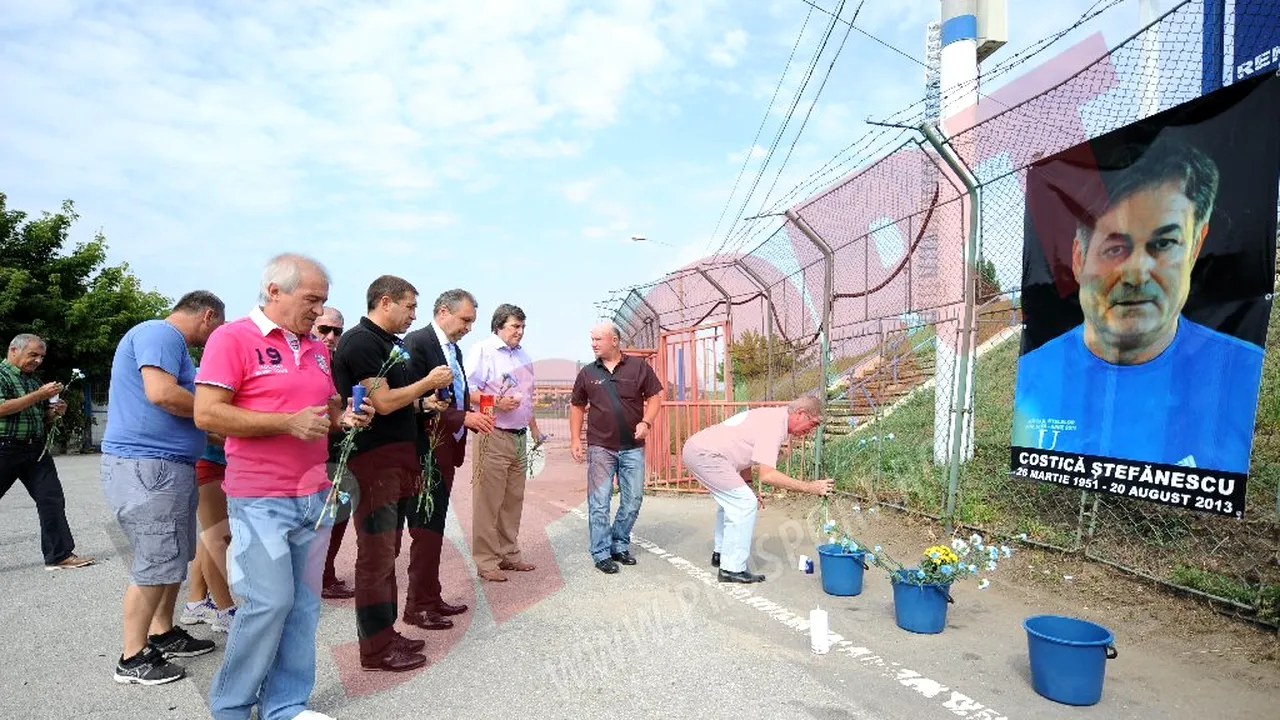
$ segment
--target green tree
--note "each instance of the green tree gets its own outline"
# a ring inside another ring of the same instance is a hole
[[[730,344],[729,351],[732,362],[731,366],[735,383],[766,376],[771,364],[775,376],[790,372],[799,364],[804,364],[806,353],[797,352],[787,341],[774,337],[771,344],[767,336],[753,330],[748,330]],[[723,362],[718,373],[723,374]]]
[[[20,333],[36,333],[48,342],[48,352],[40,373],[43,379],[67,382],[72,368],[79,368],[88,379],[70,387],[64,396],[69,406],[63,426],[80,429],[83,444],[88,442],[91,420],[83,412],[83,391],[89,387],[102,388],[108,383],[111,363],[117,342],[130,327],[144,320],[166,316],[172,300],[157,292],[144,290],[127,265],[106,266],[106,238],[99,232],[92,240],[67,248],[69,231],[78,218],[71,200],[64,201],[58,213],[43,212],[39,218],[30,218],[26,212],[8,209],[6,195],[0,192],[0,340],[6,348],[10,339]]]

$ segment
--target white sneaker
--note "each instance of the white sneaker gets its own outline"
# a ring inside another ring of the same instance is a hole
[[[208,622],[213,632],[228,633],[236,612],[236,606],[233,605],[225,610],[215,610],[213,619]]]
[[[185,603],[183,610],[179,619],[181,624],[190,625],[202,622],[207,624],[211,624],[217,614],[217,609],[210,598],[207,595],[206,598],[198,603]]]
[[[306,710],[294,717],[293,720],[336,720],[336,718],[311,710]]]

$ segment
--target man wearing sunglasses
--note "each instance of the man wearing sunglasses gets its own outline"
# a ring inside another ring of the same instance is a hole
[[[313,335],[327,346],[331,352],[336,349],[338,340],[344,331],[344,318],[341,312],[336,308],[325,306],[323,310],[324,314],[317,318],[313,331]]]
[[[322,599],[349,599],[355,596],[354,588],[338,578],[336,574],[335,562],[345,534],[351,511],[355,504],[354,499],[349,503],[342,504],[338,507],[333,527],[322,578]],[[313,327],[313,336],[334,353],[344,329],[345,322],[342,313],[334,307],[324,306],[322,315],[318,317]],[[331,478],[336,469],[340,443],[344,434],[340,432],[330,434],[328,469]],[[347,470],[340,489],[353,497],[357,492],[354,476]]]

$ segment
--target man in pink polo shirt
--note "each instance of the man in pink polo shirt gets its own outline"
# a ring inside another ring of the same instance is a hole
[[[208,696],[214,720],[247,720],[256,704],[260,717],[320,720],[328,716],[306,709],[315,678],[315,636],[320,610],[321,575],[334,516],[324,508],[330,482],[326,469],[328,434],[335,429],[368,425],[373,409],[366,401],[358,413],[342,408],[332,379],[329,349],[309,334],[328,296],[329,277],[318,261],[287,253],[272,259],[264,272],[260,302],[247,317],[223,325],[208,339],[196,379],[194,422],[201,429],[224,436],[227,462],[224,481],[232,538],[228,571],[234,592],[242,599],[229,633],[222,665],[213,679]]]
[[[719,506],[716,519],[712,564],[719,567],[718,580],[722,582],[755,583],[765,581],[764,575],[752,573],[747,568],[757,511],[758,500],[749,486],[752,466],[759,466],[759,482],[777,487],[820,495],[829,493],[835,483],[830,479],[808,481],[796,480],[777,469],[781,446],[788,436],[800,437],[808,434],[821,423],[821,406],[817,397],[805,396],[792,401],[787,407],[763,407],[744,411],[696,433],[686,441],[682,453],[684,464],[699,482],[709,490]]]

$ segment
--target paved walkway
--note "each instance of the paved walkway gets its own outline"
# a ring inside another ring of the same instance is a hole
[[[763,514],[757,536],[755,567],[769,574],[768,583],[749,587],[716,584],[708,558],[714,505],[708,498],[647,497],[636,530],[637,565],[610,577],[595,570],[586,555],[585,471],[566,457],[568,448],[553,446],[545,473],[530,483],[522,538],[527,558],[539,567],[501,584],[476,582],[466,546],[469,518],[469,468],[464,466],[456,490],[443,571],[447,599],[473,606],[450,632],[429,632],[407,626],[406,634],[427,639],[431,665],[407,674],[366,673],[359,670],[352,601],[326,601],[318,632],[319,664],[313,707],[341,718],[375,719],[428,716],[442,718],[782,718],[1068,718],[1086,713],[1099,718],[1257,717],[1278,685],[1249,687],[1121,644],[1121,659],[1111,662],[1103,705],[1083,712],[1044,701],[1029,688],[1025,638],[1019,622],[1034,611],[990,591],[959,589],[945,634],[915,636],[894,627],[887,581],[869,573],[865,593],[853,599],[824,596],[818,577],[795,572],[795,554],[813,546],[804,525],[772,509]],[[0,607],[4,620],[0,718],[207,718],[204,695],[222,652],[186,661],[190,678],[161,687],[119,686],[110,677],[119,649],[119,603],[127,578],[127,549],[104,503],[98,481],[98,455],[58,458],[79,551],[102,559],[94,568],[48,573],[41,564],[34,506],[19,485],[0,503]],[[829,610],[836,643],[830,655],[809,652],[807,616],[816,604]],[[350,581],[356,543],[349,533],[339,560],[340,574]],[[211,636],[203,624],[192,632]]]

